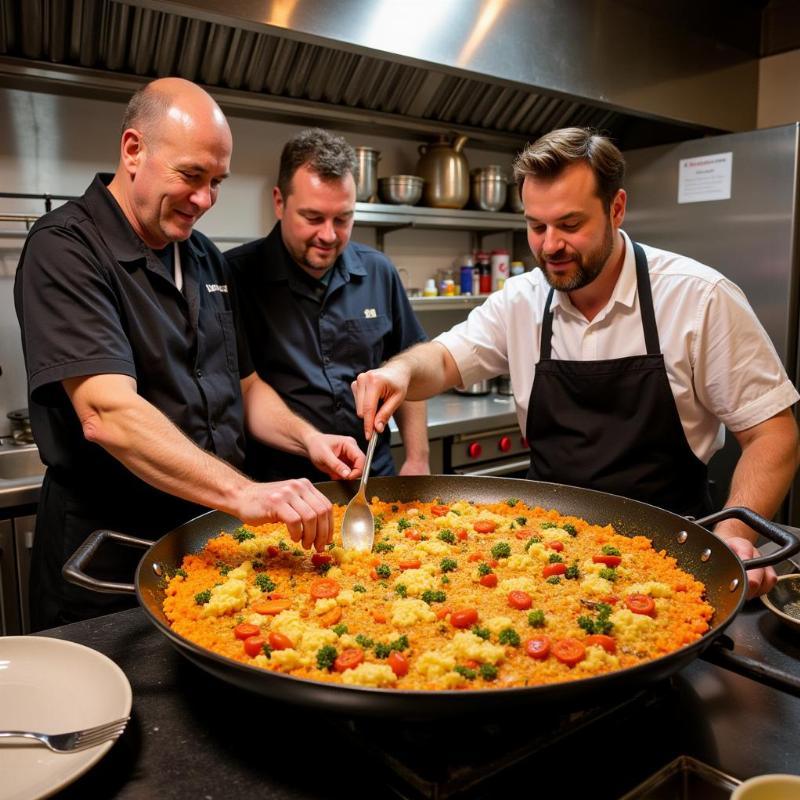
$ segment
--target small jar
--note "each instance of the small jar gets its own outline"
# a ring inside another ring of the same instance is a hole
[[[438,292],[436,286],[435,280],[433,278],[429,278],[424,286],[422,296],[425,297],[438,297]]]
[[[509,276],[510,263],[509,262],[509,252],[504,249],[492,250],[491,259],[491,285],[492,291],[500,290]]]

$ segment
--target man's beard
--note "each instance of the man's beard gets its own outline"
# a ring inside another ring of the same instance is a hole
[[[598,277],[609,258],[613,248],[613,230],[609,221],[606,228],[603,240],[599,247],[585,256],[577,252],[569,254],[565,249],[550,255],[550,259],[536,259],[549,285],[555,289],[564,292],[571,292],[582,288],[590,284]],[[552,261],[557,262],[570,256],[575,267],[572,273],[561,276],[551,275],[543,261]]]

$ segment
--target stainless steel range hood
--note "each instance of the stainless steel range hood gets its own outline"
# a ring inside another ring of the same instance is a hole
[[[1,0],[0,5],[0,86],[123,98],[149,78],[173,73],[206,85],[230,113],[420,137],[438,130],[462,130],[488,147],[511,149],[551,128],[580,123],[606,130],[628,147],[692,138],[710,132],[750,129],[755,126],[758,62],[752,55],[652,17],[632,4],[617,0],[230,0],[224,4],[216,0]]]

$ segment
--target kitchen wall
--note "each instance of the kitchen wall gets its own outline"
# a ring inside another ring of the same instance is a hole
[[[794,50],[763,58],[759,65],[759,84],[757,122],[759,128],[772,127],[800,120],[800,82],[797,77],[800,73],[800,50]]]
[[[96,171],[114,171],[124,104],[0,88],[0,191],[81,195]],[[197,225],[224,250],[236,244],[263,235],[274,223],[271,200],[280,151],[286,139],[298,130],[298,126],[231,117],[234,145],[231,177],[225,182],[218,203]],[[0,368],[0,435],[7,433],[6,411],[27,405],[26,386],[19,332],[13,307],[13,278],[26,229],[22,223],[0,222]],[[398,268],[407,270],[409,286],[421,287],[437,268],[449,267],[471,248],[470,234],[458,232],[403,230],[386,234],[385,249]],[[354,145],[368,145],[381,151],[379,175],[414,172],[418,155],[416,142],[340,132]],[[509,169],[513,155],[478,150],[467,145],[466,152],[471,168],[498,162]],[[43,201],[0,199],[0,213],[44,213]],[[510,236],[501,233],[485,238],[484,247],[511,247]],[[356,226],[353,239],[375,245],[374,229]]]

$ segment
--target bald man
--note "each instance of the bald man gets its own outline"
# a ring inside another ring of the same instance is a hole
[[[34,631],[130,606],[130,599],[92,593],[62,580],[62,565],[93,529],[109,528],[152,540],[210,507],[251,523],[285,521],[293,540],[322,549],[332,536],[331,504],[305,479],[256,484],[240,473],[245,431],[271,446],[308,458],[316,467],[332,477],[358,477],[364,456],[351,438],[322,434],[289,410],[275,392],[257,377],[235,323],[235,301],[220,251],[192,226],[216,201],[222,181],[228,176],[232,149],[231,131],[219,107],[207,93],[188,81],[168,77],[151,83],[131,98],[123,121],[118,168],[114,175],[98,174],[82,198],[41,217],[28,236],[15,279],[15,303],[23,340],[33,432],[46,468],[38,512],[30,579],[31,619]],[[102,547],[93,572],[102,579],[130,582],[139,553],[124,548]]]

